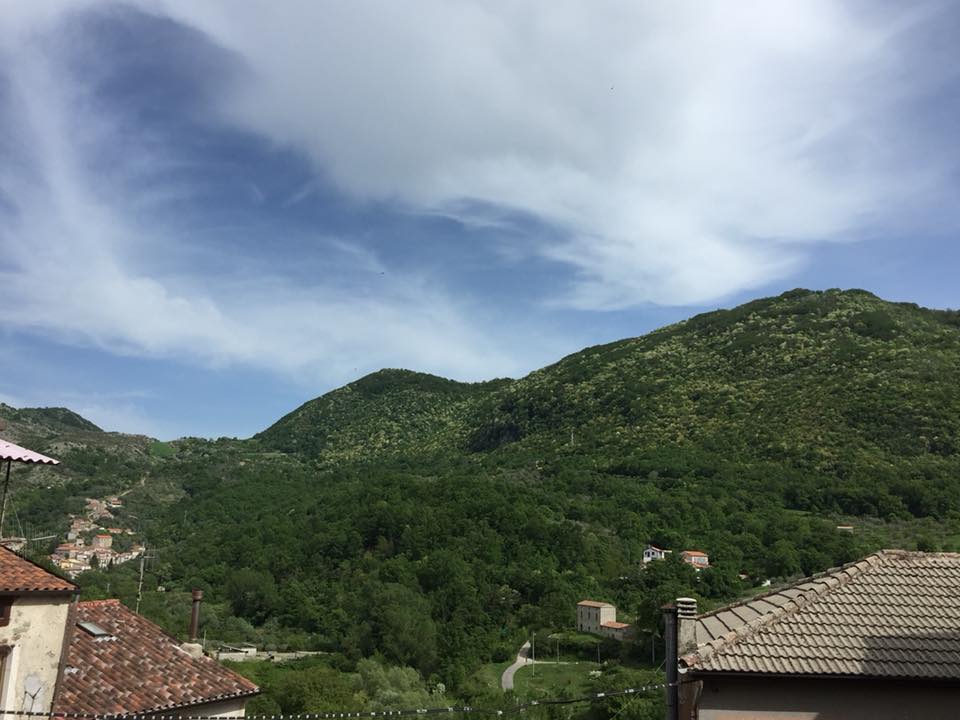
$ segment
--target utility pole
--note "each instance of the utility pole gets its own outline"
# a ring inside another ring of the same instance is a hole
[[[0,538],[3,534],[3,526],[6,514],[7,496],[10,479],[10,473],[12,460],[8,458],[7,462],[5,479],[3,487],[2,500],[0,503]]]
[[[140,605],[142,598],[142,590],[145,566],[145,559],[153,559],[153,555],[148,556],[146,546],[145,544],[144,550],[140,557],[139,570],[139,575],[138,588],[135,612],[139,612]]]
[[[535,654],[535,631],[532,635],[532,641],[531,645],[532,655],[532,674],[535,678],[535,665],[536,661]]]

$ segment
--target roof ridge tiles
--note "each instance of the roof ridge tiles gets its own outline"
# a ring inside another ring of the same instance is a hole
[[[774,609],[712,640],[698,646],[697,650],[680,658],[681,662],[688,667],[705,661],[731,643],[744,639],[773,623],[800,610],[805,605],[845,586],[849,581],[870,569],[880,566],[891,557],[905,552],[881,550],[862,559],[801,579],[789,586],[770,591],[758,596],[730,604],[699,616],[698,621],[710,617],[714,617],[722,612],[732,612],[733,608],[779,595],[783,598],[783,591],[796,588],[799,592]],[[799,590],[799,586],[815,583],[827,577],[837,578],[837,584],[824,582],[805,590]],[[727,624],[717,618],[726,628]]]

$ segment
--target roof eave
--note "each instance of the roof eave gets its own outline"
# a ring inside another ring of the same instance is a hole
[[[930,676],[849,674],[837,673],[785,673],[724,670],[707,670],[690,667],[685,674],[689,677],[695,677],[699,679],[711,678],[764,679],[812,680],[881,681],[899,683],[924,683],[942,685],[960,686],[960,677],[952,678],[934,677]]]

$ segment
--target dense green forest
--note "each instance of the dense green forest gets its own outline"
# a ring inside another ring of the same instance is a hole
[[[358,675],[366,659],[416,670],[427,692],[439,683],[461,697],[478,696],[475,674],[480,665],[507,660],[530,632],[571,628],[576,600],[592,597],[617,603],[621,619],[636,620],[640,631],[637,646],[617,651],[628,663],[651,657],[661,603],[681,594],[695,595],[704,607],[730,600],[760,585],[822,570],[885,546],[960,550],[960,313],[885,302],[865,291],[797,291],[702,315],[643,336],[584,350],[523,378],[470,385],[403,370],[383,370],[307,403],[250,440],[182,440],[164,444],[105,433],[75,422],[61,411],[44,430],[42,410],[19,422],[41,423],[26,435],[41,450],[59,451],[64,468],[36,476],[22,471],[15,506],[28,523],[47,524],[95,490],[130,489],[128,507],[157,555],[148,566],[144,611],[175,632],[184,628],[189,588],[205,589],[204,627],[210,639],[328,651],[323,667]],[[125,565],[81,577],[87,595],[114,594],[133,602],[137,568]],[[641,551],[650,543],[677,550],[695,548],[710,553],[711,568],[699,574],[676,560],[641,567]],[[854,524],[854,533],[836,531],[839,522]],[[14,410],[0,408],[15,428]]]

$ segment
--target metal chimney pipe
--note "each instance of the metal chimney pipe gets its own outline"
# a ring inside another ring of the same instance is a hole
[[[677,640],[678,658],[697,651],[695,632],[697,615],[697,602],[694,598],[682,597],[676,599],[677,617]]]
[[[192,605],[189,632],[189,643],[195,643],[198,636],[199,625],[200,607],[203,596],[203,591],[195,588],[192,592]]]
[[[678,667],[678,626],[677,609],[674,604],[663,605],[665,652],[665,665],[667,686],[666,691],[666,709],[665,720],[679,720]]]

